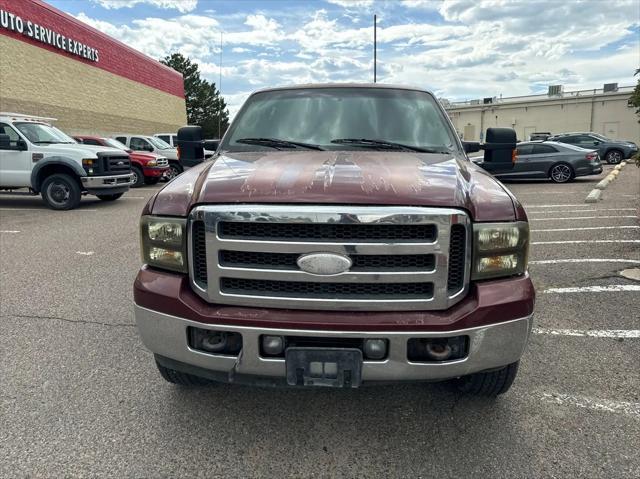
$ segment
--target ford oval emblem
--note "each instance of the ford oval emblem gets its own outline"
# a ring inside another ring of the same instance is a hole
[[[322,275],[336,275],[348,271],[352,264],[352,260],[348,257],[343,255],[331,253],[312,253],[301,255],[297,260],[297,264],[301,270],[311,274]]]

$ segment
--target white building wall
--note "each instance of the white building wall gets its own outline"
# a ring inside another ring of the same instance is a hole
[[[591,95],[585,95],[583,91],[578,95],[566,94],[562,97],[542,97],[520,100],[516,98],[499,100],[495,103],[486,105],[453,105],[446,107],[449,115],[458,132],[468,141],[483,141],[487,127],[509,127],[515,129],[519,140],[527,140],[532,132],[549,132],[553,134],[576,131],[592,131],[616,139],[633,141],[640,144],[640,124],[634,108],[628,105],[629,92],[622,92]]]

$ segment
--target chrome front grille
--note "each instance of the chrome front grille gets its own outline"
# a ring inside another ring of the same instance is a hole
[[[189,264],[192,287],[205,300],[212,303],[264,307],[308,309],[382,311],[446,309],[465,295],[469,280],[470,254],[469,218],[463,211],[443,208],[260,205],[214,205],[196,207],[191,213],[189,225]],[[334,253],[349,257],[353,264],[348,271],[330,276],[312,274],[299,269],[297,262],[299,256],[310,253]]]
[[[156,167],[166,167],[169,165],[168,160],[167,158],[158,158],[156,161]]]

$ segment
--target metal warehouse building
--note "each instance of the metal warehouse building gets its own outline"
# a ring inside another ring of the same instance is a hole
[[[487,127],[510,127],[515,129],[519,140],[527,140],[532,132],[550,132],[554,134],[568,132],[589,131],[602,134],[608,137],[640,143],[640,125],[633,106],[628,102],[634,87],[620,87],[616,84],[606,84],[602,89],[564,92],[562,86],[550,86],[547,94],[530,96],[503,98],[492,97],[462,102],[443,103],[455,127],[465,140],[472,141],[482,140]]]
[[[175,130],[186,123],[186,113],[182,75],[177,72],[39,0],[0,0],[0,111],[5,111],[57,118],[56,126],[71,134],[109,134],[123,132],[148,134]]]

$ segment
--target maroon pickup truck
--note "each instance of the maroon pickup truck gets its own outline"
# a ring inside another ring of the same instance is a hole
[[[214,158],[189,170],[165,186],[147,204],[140,219],[144,262],[134,284],[136,322],[143,342],[153,353],[161,375],[169,382],[185,385],[207,384],[210,380],[258,385],[354,387],[380,382],[452,380],[465,392],[492,397],[507,391],[513,382],[532,327],[535,292],[527,271],[529,232],[526,214],[517,199],[498,181],[468,160],[467,153],[482,149],[496,171],[514,167],[515,131],[502,128],[487,129],[485,144],[462,142],[433,94],[420,89],[374,84],[370,85],[310,85],[262,90],[250,96],[227,131]],[[180,130],[183,155],[202,155],[197,126]]]

